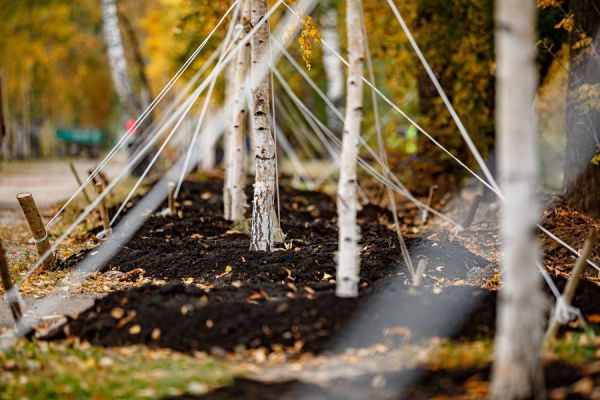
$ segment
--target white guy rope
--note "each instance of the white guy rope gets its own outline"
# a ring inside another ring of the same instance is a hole
[[[462,121],[446,94],[419,47],[410,30],[401,15],[393,0],[386,0],[395,15],[416,54],[431,80],[458,128],[460,133],[468,147],[488,181],[497,191],[501,191],[499,187],[465,127]]]
[[[74,230],[76,226],[80,224],[87,215],[96,208],[99,203],[110,191],[119,179],[123,177],[127,171],[125,168],[118,178],[110,182],[103,192],[99,194],[97,198],[91,203],[67,229],[61,237],[57,239],[53,246],[44,254],[28,272],[24,278],[16,286],[17,290],[41,264],[66,238]],[[284,25],[275,33],[282,37],[286,34],[289,38],[298,27],[298,26],[292,22],[292,18],[288,16],[280,25]],[[213,135],[222,134],[224,114],[223,108],[218,114],[219,128],[215,127],[208,131]],[[315,6],[316,0],[300,0],[297,7],[303,7],[307,10],[311,10]],[[143,221],[132,216],[135,222],[130,224],[126,223],[129,219],[129,214],[124,217],[123,224],[119,224],[116,228],[131,226],[138,222],[140,225]],[[155,189],[165,192],[160,200],[163,201],[166,196],[166,190],[167,184],[162,182],[155,186]],[[263,77],[269,70],[265,68],[261,68],[256,74],[257,80]],[[146,195],[136,207],[140,206],[144,211],[147,208],[141,206],[145,204],[145,199],[150,197]],[[272,13],[283,1],[279,0],[267,14]],[[141,153],[132,159],[130,164],[134,165],[143,153]],[[251,31],[244,40],[241,45],[248,41],[253,32]],[[110,245],[111,242],[116,243],[113,237],[113,241],[106,242],[103,246]],[[114,251],[118,251],[118,244],[114,244]],[[18,333],[21,335],[27,332],[20,329]],[[155,142],[151,142],[145,147],[147,148]],[[256,29],[260,26],[261,22],[254,28]],[[63,300],[57,301],[61,305]],[[47,303],[41,306],[42,310]],[[137,228],[131,230],[132,234]],[[52,309],[51,305],[48,309]],[[170,176],[167,181],[170,181]],[[54,301],[52,304],[56,304]]]
[[[471,174],[471,175],[494,193],[504,202],[505,199],[501,191],[497,190],[484,179],[477,174],[467,166],[460,160],[445,148],[427,132],[378,89],[368,80],[363,75],[362,80],[369,86],[388,104],[405,118],[438,147],[447,154],[460,165]],[[573,254],[578,255],[578,252],[559,238],[542,226],[538,224],[538,228],[558,243],[570,250]],[[321,43],[327,47],[347,66],[349,65],[347,60],[338,53],[334,51],[328,43],[321,39]],[[589,259],[586,259],[587,263],[600,272],[600,267],[595,263]],[[296,13],[297,18],[301,19]],[[290,7],[285,3],[286,7]]]
[[[201,84],[191,98],[188,105],[169,135],[163,142],[151,161],[136,182],[128,194],[118,210],[110,221],[111,225],[116,221],[121,213],[152,167],[157,162],[158,158],[169,142],[191,109],[193,105],[208,84],[210,86],[204,102],[201,115],[198,122],[191,145],[187,153],[178,187],[180,187],[182,181],[189,164],[193,147],[199,131],[202,124],[211,99],[213,91],[218,75],[211,73]],[[220,67],[227,49],[223,47],[222,53],[218,62],[213,71]],[[230,39],[231,30],[232,23],[227,35],[226,42]],[[235,21],[239,7],[232,20]]]
[[[340,111],[335,106],[326,95],[288,52],[286,57],[295,69],[325,102],[326,104],[343,123],[344,121],[344,117]],[[361,136],[359,139],[362,145],[366,148],[369,153],[387,173],[404,192],[410,193],[406,187],[402,184],[397,176],[392,172],[384,161],[380,159],[379,155],[374,151]],[[311,117],[317,124],[321,126],[321,130],[325,131],[326,128],[334,138],[335,137],[334,141],[337,143],[341,143],[333,133],[319,121],[313,113],[309,111]],[[287,83],[282,83],[286,88],[289,95],[292,96],[293,92]],[[307,110],[306,106],[302,103],[301,109]],[[286,54],[285,49],[281,49],[282,53]],[[462,229],[462,226],[454,224]],[[390,181],[385,178],[386,183]],[[420,201],[417,205],[421,204],[424,206]],[[415,200],[414,196],[410,195]]]
[[[313,180],[308,173],[299,159],[293,148],[290,144],[287,138],[283,132],[277,124],[276,129],[276,133],[279,139],[282,148],[285,153],[293,166],[295,171],[304,182],[306,186],[309,190],[314,190],[315,184]]]
[[[180,176],[178,180],[174,194],[175,199],[177,199],[182,185],[185,178],[187,169],[191,160],[192,154],[196,149],[196,143],[204,121],[212,96],[213,91],[218,78],[218,74],[215,74],[213,77],[199,117],[192,138]],[[234,43],[241,34],[243,32],[238,30],[233,38],[231,37],[234,29],[238,22],[238,16],[240,12],[240,4],[237,8],[227,32],[225,43]],[[222,63],[223,63],[226,55],[231,54],[231,48],[224,48],[219,56],[219,60],[215,69]]]
[[[420,279],[415,269],[403,236],[401,230],[400,224],[397,213],[397,206],[394,191],[387,185],[385,185],[388,195],[394,223],[400,246],[401,254],[413,280]],[[379,110],[378,99],[374,91],[371,89],[371,98],[375,122],[375,127],[377,135],[377,141],[380,153],[379,155],[384,167],[384,178],[388,181],[390,169],[382,131]],[[375,85],[376,81],[369,43],[364,10],[364,6],[361,2],[361,15],[363,34],[365,41],[365,46],[368,70],[370,79]]]
[[[414,203],[421,209],[425,209],[456,227],[460,229],[463,229],[459,223],[453,220],[442,213],[424,204],[415,197],[404,187],[385,179],[385,177],[368,164],[360,155],[358,159],[359,165],[374,177],[381,182],[392,187],[398,194]],[[341,148],[341,142],[329,128],[319,120],[297,96],[292,90],[277,69],[273,69],[275,75],[287,93],[299,109],[307,116],[314,120],[320,127],[323,132],[336,144],[338,148]],[[367,143],[362,142],[362,146],[374,153]],[[374,158],[378,159],[376,153]]]
[[[87,255],[72,273],[77,272],[74,279],[70,276],[64,279],[62,284],[55,292],[69,293],[68,286],[79,283],[86,279],[89,273],[97,271],[109,261],[135,233],[150,215],[147,211],[156,209],[164,200],[167,196],[167,183],[173,180],[183,164],[183,154],[171,169],[123,219],[116,227],[113,232],[114,236],[111,240],[105,242],[97,248],[97,253]],[[64,304],[69,300],[69,296],[56,296],[44,302],[37,308],[36,313],[42,317],[35,317],[26,313],[17,328],[0,336],[0,350],[12,346],[17,338],[27,334],[33,326],[47,315],[54,315],[59,313]],[[209,124],[211,128],[208,139],[212,144],[218,139],[225,125],[224,111],[222,110]],[[195,165],[204,154],[196,156],[192,165]]]
[[[556,300],[554,314],[557,322],[562,325],[568,323],[576,317],[582,317],[582,313],[579,309],[568,304],[564,297],[545,268],[538,262],[536,262],[536,266],[547,284]]]
[[[124,145],[127,139],[131,134],[147,117],[164,97],[199,54],[222,23],[231,11],[237,4],[239,0],[235,0],[205,39],[183,65],[146,109],[138,118],[129,130],[121,137],[117,143],[76,191],[72,195],[51,220],[46,224],[46,229],[52,227],[64,210],[104,167],[114,156],[119,149]]]

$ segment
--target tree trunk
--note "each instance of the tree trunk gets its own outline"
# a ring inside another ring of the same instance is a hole
[[[571,205],[600,218],[600,165],[594,165],[591,161],[600,149],[600,109],[585,103],[590,100],[582,99],[577,94],[577,90],[584,85],[600,85],[600,62],[597,55],[600,50],[600,8],[595,0],[570,0],[570,11],[574,16],[576,30],[572,35],[571,41],[573,45],[580,40],[579,32],[584,33],[595,40],[588,46],[576,49],[571,46],[568,92],[566,133],[565,176],[564,186],[566,199]]]
[[[150,105],[152,101],[152,93],[148,77],[146,71],[146,66],[143,58],[139,41],[136,33],[134,27],[125,13],[118,13],[118,18],[120,18],[123,23],[124,30],[129,40],[135,62],[137,66],[139,81],[141,92],[141,108],[144,109]]]
[[[268,73],[261,77],[256,75],[267,71],[268,58],[270,54],[269,33],[269,23],[263,23],[253,36],[251,40],[252,81],[253,113],[252,123],[255,151],[255,174],[251,250],[269,251],[273,249],[274,231],[274,205],[276,162],[276,153],[275,144],[271,130],[270,89]],[[267,0],[251,0],[251,25],[256,26],[263,19],[267,9]]]
[[[251,45],[250,41],[240,49],[235,60],[232,93],[233,99],[232,108],[234,113],[230,132],[228,148],[230,152],[228,185],[227,192],[230,202],[229,219],[238,222],[244,220],[247,203],[245,192],[246,165],[244,147],[244,140],[247,123],[247,114],[246,77],[249,65]],[[250,19],[251,13],[250,0],[243,0],[242,4],[238,29],[242,30],[242,37],[251,31]]]
[[[116,0],[102,0],[102,8],[103,32],[107,48],[108,60],[114,86],[118,96],[122,104],[130,118],[138,118],[143,112],[142,105],[138,97],[135,95],[128,71],[122,39],[119,26],[117,7]],[[142,142],[144,132],[151,122],[151,118],[149,115],[141,125],[136,128],[136,132],[129,146],[128,151],[131,158]],[[133,175],[137,176],[141,176],[150,161],[150,157],[148,154],[143,157],[133,166],[132,171]]]
[[[356,297],[358,293],[359,271],[359,250],[358,246],[359,230],[356,220],[357,212],[357,195],[356,191],[357,173],[357,160],[363,105],[363,84],[362,80],[365,49],[365,40],[362,29],[361,0],[347,0],[347,13],[346,17],[347,27],[349,68],[347,84],[347,98],[345,122],[343,133],[340,172],[337,203],[339,238],[339,246],[337,276],[337,295],[343,297]]]
[[[102,0],[102,9],[103,31],[107,49],[109,65],[114,86],[120,100],[130,117],[136,117],[141,114],[141,105],[138,99],[134,93],[132,84],[128,73],[127,66],[123,44],[119,26],[116,0]]]
[[[327,79],[327,86],[326,93],[329,99],[337,106],[343,98],[344,92],[344,76],[342,64],[338,57],[335,55],[333,50],[341,55],[340,44],[340,38],[338,32],[338,18],[336,5],[331,3],[322,16],[322,38],[332,47],[323,46],[323,65]],[[327,108],[328,127],[334,132],[339,132],[342,127],[342,123],[331,109]]]
[[[536,121],[532,112],[537,86],[536,47],[536,0],[496,0],[497,14],[497,139],[499,146],[500,185],[506,198],[501,217],[501,231],[503,246],[503,257],[502,262],[504,285],[499,295],[495,361],[493,372],[492,397],[496,399],[520,399],[539,398],[543,391],[543,381],[540,354],[545,314],[545,299],[540,286],[541,278],[536,268],[539,258],[539,248],[535,232],[540,210],[536,195],[539,162],[537,148]]]
[[[231,126],[225,126],[223,134],[223,159],[224,173],[223,196],[223,211],[224,219],[231,220],[231,193],[232,157],[233,159],[231,144],[232,129]],[[236,62],[230,62],[225,71],[225,109],[229,113],[228,117],[232,119],[235,117],[234,102],[234,92],[236,84],[234,81]]]

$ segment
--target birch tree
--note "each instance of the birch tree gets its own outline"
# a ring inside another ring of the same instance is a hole
[[[102,0],[102,10],[103,30],[107,51],[109,64],[111,75],[115,89],[120,100],[130,117],[137,117],[141,112],[141,104],[134,92],[132,83],[129,77],[122,38],[119,27],[117,8],[116,0]]]
[[[344,93],[344,76],[342,64],[340,60],[334,52],[341,54],[340,47],[340,39],[338,31],[338,15],[336,6],[334,2],[330,2],[324,12],[321,21],[323,40],[328,43],[331,48],[327,46],[323,46],[323,65],[327,79],[326,93],[329,99],[336,105],[342,100]],[[339,132],[342,123],[331,109],[327,107],[327,112],[328,126],[335,132]]]
[[[337,203],[339,238],[339,244],[337,274],[337,295],[341,297],[356,297],[358,293],[359,271],[359,250],[358,246],[359,232],[356,220],[357,214],[357,195],[356,191],[357,175],[357,161],[363,102],[363,84],[362,80],[365,49],[365,39],[361,28],[362,24],[361,12],[362,8],[361,0],[347,0],[347,13],[346,18],[347,28],[349,68],[347,83],[347,99],[344,130],[343,131],[340,173],[338,188]]]
[[[102,15],[104,39],[106,43],[109,65],[114,86],[118,96],[129,117],[136,118],[143,113],[141,101],[134,92],[133,86],[128,71],[124,48],[122,38],[119,27],[119,21],[116,0],[102,0]],[[131,158],[139,146],[144,129],[151,124],[151,116],[148,116],[141,126],[137,128],[138,134],[134,137],[128,149]],[[150,161],[150,157],[148,154],[143,157],[133,166],[132,171],[133,175],[137,176],[141,176]]]
[[[535,266],[539,259],[539,250],[535,233],[540,209],[536,197],[536,189],[538,174],[538,160],[535,116],[532,112],[538,79],[536,64],[536,0],[496,0],[497,24],[497,132],[499,151],[500,183],[506,198],[501,217],[501,232],[503,244],[503,258],[501,264],[503,269],[504,285],[500,293],[498,316],[495,360],[493,372],[492,397],[496,399],[522,399],[540,397],[543,387],[540,353],[544,322],[545,300],[541,290],[539,274]]]
[[[228,203],[226,213],[228,219],[238,222],[244,220],[244,216],[246,205],[245,185],[246,169],[244,146],[244,134],[246,130],[248,117],[246,95],[246,77],[249,66],[251,43],[249,42],[237,52],[234,66],[232,90],[232,104],[233,114],[232,123],[229,129],[228,146],[228,161],[227,181],[225,190]],[[240,37],[247,35],[251,30],[250,20],[251,14],[250,0],[242,0],[238,28],[242,33]]]
[[[271,131],[270,86],[267,73],[270,51],[269,36],[270,32],[269,23],[264,23],[257,29],[251,40],[251,57],[252,103],[253,107],[252,124],[255,154],[255,175],[252,228],[251,249],[256,250],[269,251],[273,249],[274,235],[274,205],[276,162],[276,152],[274,139]],[[256,26],[264,17],[267,10],[268,0],[251,0],[251,25]]]

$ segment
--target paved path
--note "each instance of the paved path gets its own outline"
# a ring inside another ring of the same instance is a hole
[[[62,303],[60,310],[60,315],[74,315],[90,307],[99,296],[88,294],[82,295],[69,295],[69,300]],[[47,316],[40,313],[38,309],[40,305],[46,302],[51,302],[67,298],[67,294],[53,294],[51,295],[37,299],[29,297],[24,299],[27,307],[27,312],[31,314],[32,317],[41,318],[43,317],[52,319],[59,316]],[[9,307],[3,296],[0,296],[0,327],[12,327],[14,323]]]
[[[6,210],[18,210],[18,204],[15,198],[19,192],[32,192],[39,209],[45,209],[58,202],[66,200],[78,187],[69,166],[69,162],[73,161],[82,180],[88,176],[87,171],[94,168],[100,160],[74,159],[76,160],[62,159],[60,160],[32,160],[12,162],[5,162],[0,164],[0,221],[6,223],[11,216]],[[124,165],[124,157],[115,157],[104,171],[109,178],[114,176],[121,171]]]

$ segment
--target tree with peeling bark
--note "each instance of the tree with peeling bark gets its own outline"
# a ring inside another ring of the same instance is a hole
[[[119,20],[116,0],[102,0],[102,10],[103,32],[107,50],[108,60],[113,84],[119,98],[129,117],[136,118],[142,114],[143,110],[143,106],[140,100],[134,92],[133,85],[129,75],[123,42],[119,26]],[[145,157],[135,165],[132,171],[134,175],[141,175],[149,160]],[[140,141],[140,136],[138,135],[133,137],[133,143],[129,149],[130,154],[134,153]],[[150,115],[142,125],[136,129],[141,130],[150,123]]]
[[[536,65],[536,0],[496,0],[497,14],[497,137],[499,148],[500,185],[506,198],[501,215],[501,232],[503,244],[502,264],[504,283],[500,296],[498,315],[495,359],[493,372],[492,397],[496,399],[517,399],[540,398],[543,393],[543,381],[540,354],[546,306],[540,283],[541,278],[536,268],[539,258],[539,248],[535,233],[540,209],[536,196],[539,164],[537,146],[536,119],[532,110],[536,95],[538,76]]]
[[[340,37],[338,31],[338,14],[335,2],[328,1],[321,20],[322,38],[332,47],[324,46],[322,50],[323,69],[327,78],[327,89],[326,93],[329,99],[337,106],[342,101],[344,93],[344,76],[342,63],[335,53],[341,54],[340,45]],[[341,129],[341,122],[334,112],[330,108],[326,108],[328,125],[333,132],[339,132]]]
[[[231,94],[232,98],[231,105],[233,112],[232,122],[229,131],[227,149],[228,149],[226,179],[224,194],[225,217],[237,223],[245,219],[245,210],[247,206],[247,199],[244,191],[246,174],[246,167],[244,145],[244,135],[246,131],[248,114],[247,110],[246,79],[249,65],[251,45],[249,41],[245,46],[241,47],[236,56],[233,68]],[[240,38],[248,34],[251,30],[250,20],[251,14],[250,0],[242,0],[241,7],[237,29],[241,32]]]
[[[135,94],[128,70],[122,38],[119,27],[118,14],[116,0],[102,0],[102,9],[103,31],[106,44],[109,64],[113,83],[120,100],[130,117],[135,117],[141,113],[141,105],[139,99]]]
[[[365,40],[362,29],[361,0],[347,0],[347,13],[346,18],[347,26],[349,69],[347,83],[347,98],[345,122],[343,133],[339,180],[337,198],[337,204],[339,239],[336,292],[339,297],[356,297],[358,293],[359,271],[360,265],[358,244],[360,232],[356,221],[358,204],[356,188],[357,180],[357,159],[363,107],[363,84],[362,80],[365,49]]]
[[[251,250],[269,251],[273,250],[274,238],[275,217],[274,206],[276,163],[276,150],[271,128],[271,116],[270,83],[267,75],[270,52],[269,34],[270,30],[268,23],[264,23],[256,30],[251,39],[251,61],[252,122],[255,157],[255,179],[253,205]],[[251,0],[251,25],[256,26],[265,16],[268,4],[267,0]]]

